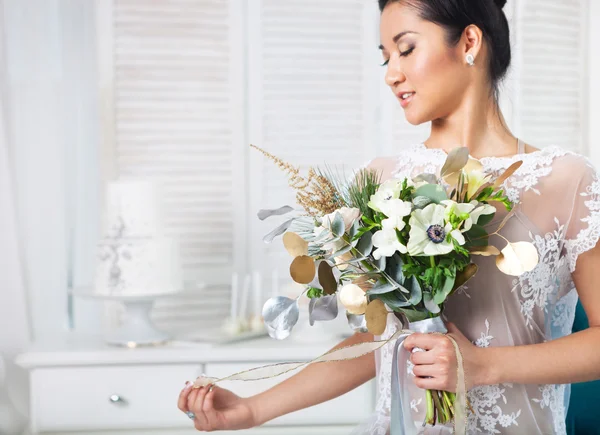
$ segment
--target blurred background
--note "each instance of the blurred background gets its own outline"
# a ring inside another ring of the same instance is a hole
[[[288,276],[289,257],[278,242],[266,245],[261,238],[284,219],[259,221],[257,210],[295,203],[283,173],[248,144],[254,144],[298,166],[342,165],[348,173],[378,155],[394,155],[427,137],[428,125],[410,126],[383,80],[385,70],[380,65],[377,1],[361,0],[0,0],[0,433],[151,433],[162,434],[191,433],[189,420],[175,409],[176,396],[185,381],[203,373],[225,374],[264,363],[312,357],[329,348],[346,332],[345,321],[298,331],[298,337],[284,344],[264,337],[264,331],[224,333],[224,319],[230,317],[233,302],[246,298],[248,314],[272,293],[296,294]],[[501,105],[512,132],[537,148],[556,145],[587,155],[600,168],[600,77],[600,4],[596,0],[510,0],[505,8],[512,28],[513,65],[502,87]],[[108,345],[103,336],[123,324],[124,304],[110,298],[78,296],[93,289],[109,184],[122,178],[150,180],[161,185],[157,206],[163,216],[164,233],[178,241],[183,275],[181,293],[157,299],[150,314],[154,326],[170,335],[168,344],[145,348]],[[374,386],[370,384],[350,397],[253,433],[345,433],[372,410]],[[261,290],[247,297],[242,290],[245,276],[260,277]],[[241,277],[237,292],[231,293],[233,273]]]

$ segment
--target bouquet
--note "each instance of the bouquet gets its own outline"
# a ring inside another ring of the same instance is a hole
[[[355,331],[381,335],[385,330],[388,313],[392,312],[407,323],[439,317],[449,297],[476,274],[478,267],[472,260],[474,256],[496,256],[496,266],[504,273],[517,276],[534,268],[539,260],[536,248],[529,242],[510,242],[498,233],[512,215],[514,205],[503,192],[502,183],[523,164],[518,161],[495,179],[485,174],[479,162],[469,158],[468,148],[458,147],[449,153],[439,175],[426,173],[410,178],[396,178],[381,182],[379,172],[366,168],[360,170],[347,182],[330,171],[310,168],[306,176],[302,176],[299,169],[254,146],[288,174],[290,186],[296,190],[296,199],[304,212],[286,221],[265,237],[265,242],[271,242],[276,236],[283,235],[283,243],[292,258],[290,274],[294,281],[305,286],[304,292],[296,299],[279,296],[269,299],[263,307],[263,318],[270,335],[277,339],[285,339],[299,318],[298,298],[306,295],[309,299],[309,322],[333,320],[338,314],[338,299],[345,309],[349,326]],[[455,395],[449,392],[427,391],[426,423],[445,423],[453,419]],[[491,203],[498,203],[507,209],[507,215],[493,232],[487,230],[497,211]],[[259,219],[287,214],[295,210],[286,206],[275,210],[260,210]],[[504,240],[505,246],[501,250],[490,243],[492,234]]]

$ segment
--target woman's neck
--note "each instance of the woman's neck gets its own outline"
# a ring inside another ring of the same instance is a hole
[[[429,148],[439,148],[448,151],[457,146],[464,146],[468,147],[471,155],[476,158],[495,156],[499,157],[512,155],[518,152],[517,139],[510,131],[501,112],[494,99],[489,97],[486,93],[480,93],[480,97],[467,94],[463,100],[449,116],[432,121],[431,133],[425,144]]]

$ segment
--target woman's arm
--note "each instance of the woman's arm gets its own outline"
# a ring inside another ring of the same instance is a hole
[[[352,360],[312,364],[295,375],[264,392],[249,398],[249,403],[254,414],[257,424],[260,425],[279,416],[324,402],[337,397],[363,384],[375,376],[375,355],[371,353]],[[361,334],[357,333],[337,345],[334,349],[364,342],[373,341],[373,335],[367,333]]]
[[[589,320],[590,328],[564,337],[539,344],[482,348],[475,347],[452,323],[448,325],[449,333],[457,342],[463,355],[465,375],[468,389],[478,385],[505,383],[538,384],[561,384],[582,382],[600,379],[600,292],[597,274],[600,269],[600,245],[581,255],[577,261],[577,268],[572,275],[582,304]],[[410,350],[416,346],[431,351],[412,354],[411,359],[414,364],[415,384],[421,388],[456,391],[456,360],[453,347],[448,339],[440,335],[414,334],[406,339],[404,345]]]
[[[600,379],[600,283],[598,279],[598,271],[600,271],[600,247],[596,247],[578,257],[576,269],[572,276],[582,303],[589,321],[590,328],[558,339],[539,344],[524,346],[489,348],[486,357],[490,363],[489,383],[502,383],[513,382],[518,383],[557,384],[583,382]]]

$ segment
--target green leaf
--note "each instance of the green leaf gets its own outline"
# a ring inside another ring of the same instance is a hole
[[[495,213],[490,213],[492,214],[482,215],[480,216],[478,220],[477,225],[484,226],[488,225],[493,219],[495,215]]]
[[[398,311],[402,313],[406,318],[409,322],[414,322],[424,320],[428,318],[430,314],[426,311],[420,311],[415,309],[399,308]]]
[[[404,285],[410,292],[410,297],[409,302],[414,306],[420,303],[422,299],[422,288],[419,282],[417,277],[413,275],[409,278],[405,280]]]
[[[401,259],[399,255],[395,254],[394,256],[389,259],[387,266],[386,271],[391,278],[399,285],[403,286],[406,279],[403,272],[403,266],[404,264]]]
[[[354,237],[358,231],[360,227],[359,221],[357,219],[350,228],[348,233],[351,240],[353,240]]]
[[[413,178],[413,181],[417,182],[424,181],[430,184],[437,184],[438,182],[437,176],[435,174],[427,173],[422,173]]]
[[[423,196],[429,198],[431,201],[439,204],[442,201],[448,199],[447,194],[441,185],[434,184],[426,184],[416,189],[415,193],[415,197]]]
[[[367,256],[371,254],[373,247],[372,237],[372,233],[370,232],[366,232],[360,239],[357,245],[356,244],[356,248],[362,255]]]
[[[433,202],[429,197],[425,196],[416,196],[412,201],[413,205],[418,209],[422,209]]]
[[[439,306],[433,301],[433,297],[431,293],[427,291],[423,293],[423,302],[428,311],[433,314],[437,314],[441,311]]]
[[[339,213],[335,213],[333,221],[331,224],[331,231],[333,235],[337,237],[341,237],[344,234],[345,230],[345,224],[342,215]]]
[[[473,225],[470,230],[464,233],[463,234],[466,240],[466,244],[470,246],[475,246],[479,247],[488,245],[489,236],[485,228],[480,225]]]
[[[311,299],[315,298],[319,298],[323,296],[323,290],[318,288],[311,287],[308,289],[307,296],[307,297]]]
[[[452,276],[447,276],[444,282],[444,286],[440,290],[436,291],[433,299],[434,303],[439,304],[437,305],[444,303],[446,299],[451,292],[453,288],[455,280],[455,275],[450,275]]]
[[[379,282],[369,290],[365,293],[369,296],[374,295],[378,295],[393,292],[397,288],[395,285],[388,282],[384,282],[384,283]]]
[[[371,296],[371,299],[378,299],[385,303],[389,307],[394,310],[399,309],[397,308],[407,307],[411,305],[405,297],[404,299],[398,291],[391,292],[382,294],[376,294]]]

